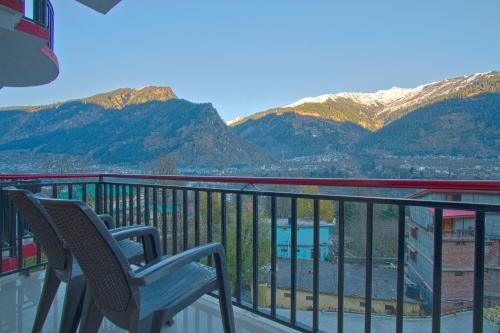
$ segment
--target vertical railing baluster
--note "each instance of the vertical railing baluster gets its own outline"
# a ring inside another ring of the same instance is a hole
[[[168,233],[167,230],[168,225],[167,224],[167,188],[163,187],[162,190],[162,240],[163,254],[166,255],[168,251],[167,244]]]
[[[16,213],[13,202],[9,200],[9,218],[10,226],[9,224],[10,230],[10,237],[9,244],[11,248],[10,251],[10,255],[11,257],[15,257],[19,254],[17,254],[18,249],[16,239],[17,232],[16,229]]]
[[[68,198],[69,200],[73,199],[73,186],[74,185],[70,184],[68,186]]]
[[[141,199],[142,201],[141,194],[141,188],[138,184],[136,187],[136,201],[137,205],[136,212],[136,224],[142,224],[142,218],[141,220],[142,211],[141,213],[142,208],[141,207]]]
[[[338,292],[337,320],[337,333],[343,333],[344,311],[344,267],[345,245],[345,203],[342,199],[339,203],[338,236],[338,284],[337,288]]]
[[[396,333],[403,333],[404,291],[404,261],[405,239],[405,206],[399,206],[398,211],[398,256],[397,279],[397,295],[396,318]]]
[[[183,218],[183,251],[187,250],[189,246],[188,242],[189,242],[188,234],[189,230],[188,209],[188,193],[185,189],[182,192],[183,200],[183,204],[182,202],[183,208],[183,214],[182,212]]]
[[[121,226],[120,215],[120,185],[116,183],[115,188],[115,223],[116,227],[120,227]]]
[[[212,192],[208,191],[207,192],[207,243],[213,242],[212,241]],[[211,267],[212,263],[212,256],[208,256],[208,263]]]
[[[3,263],[3,247],[4,231],[4,227],[6,223],[6,214],[7,196],[6,192],[2,190],[0,190],[0,208],[1,206],[0,215],[0,273],[4,272],[3,271],[3,266],[1,263]]]
[[[276,316],[276,274],[277,238],[277,198],[273,195],[271,198],[271,273],[270,278],[271,278],[270,282],[271,288],[271,315],[274,319]]]
[[[290,253],[291,261],[291,286],[290,309],[290,320],[292,324],[296,324],[296,316],[297,282],[297,198],[293,197],[291,200],[291,255]]]
[[[372,288],[372,272],[373,238],[373,202],[367,202],[366,234],[366,256],[365,279],[365,333],[371,333],[371,320]]]
[[[477,211],[475,221],[475,250],[474,273],[474,293],[473,316],[473,333],[483,333],[483,317],[484,295],[484,261],[485,251],[484,247],[485,243],[485,212],[481,211]]]
[[[128,188],[128,192],[129,204],[128,202],[129,208],[129,225],[133,225],[134,223],[134,194],[133,189],[135,188],[131,185],[129,185]]]
[[[58,196],[58,189],[57,185],[52,185],[52,198],[57,198]]]
[[[252,258],[253,256],[252,264],[253,262],[252,275],[252,286],[253,292],[252,294],[253,298],[252,305],[254,310],[257,310],[259,301],[258,294],[258,284],[259,262],[259,254],[258,250],[259,244],[259,238],[258,236],[259,230],[258,226],[259,222],[258,218],[259,214],[258,203],[258,198],[257,194],[252,196],[253,202],[252,208],[253,210],[253,228],[252,247],[253,253]]]
[[[82,201],[85,202],[87,202],[87,187],[85,183],[81,184],[82,197]]]
[[[195,246],[199,246],[200,244],[200,196],[199,191],[195,191],[194,196],[194,203],[195,223]]]
[[[108,202],[108,185],[106,184],[102,184],[103,194],[103,213],[107,214],[108,212],[108,207],[109,209]]]
[[[236,265],[236,282],[235,291],[237,303],[241,303],[241,293],[242,273],[241,271],[242,253],[242,202],[241,193],[237,193],[236,198],[236,259],[235,257]]]
[[[36,246],[36,263],[39,264],[41,263],[41,247],[40,243],[36,237],[34,239]]]
[[[318,199],[314,199],[313,210],[314,210],[313,233],[313,250],[314,254],[313,261],[313,332],[318,332],[319,328],[319,268],[320,250],[319,246],[320,218],[320,202]]]
[[[125,184],[122,184],[122,225],[125,226],[127,225],[127,188]]]
[[[177,206],[177,191],[176,189],[172,189],[172,248],[172,253],[175,255],[177,252],[177,240],[178,236],[177,231],[177,219],[178,215]]]
[[[108,212],[114,219],[114,214],[113,201],[114,203],[113,196],[113,186],[112,184],[108,184],[109,192],[109,197],[108,195],[109,203],[108,201],[109,209],[108,207],[109,212]]]
[[[147,186],[145,186],[144,189],[144,219],[145,225],[150,225],[150,211],[149,198],[150,188]]]
[[[102,214],[103,213],[102,194],[102,186],[101,181],[99,181],[94,185],[94,189],[95,207],[96,211],[98,214]]]
[[[226,194],[223,192],[220,193],[221,205],[221,242],[224,248],[226,249],[227,244],[227,226],[226,205]]]
[[[153,187],[153,225],[157,230],[158,226],[158,197],[157,188],[155,187]]]
[[[441,307],[441,288],[442,266],[442,233],[443,211],[440,207],[435,209],[434,224],[434,247],[433,270],[433,286],[432,297],[433,301],[432,314],[432,333],[440,333]]]
[[[22,218],[15,208],[14,210],[13,208],[14,223],[17,219],[17,249],[18,265],[18,269],[22,269],[24,265],[23,248],[24,226],[24,224]]]

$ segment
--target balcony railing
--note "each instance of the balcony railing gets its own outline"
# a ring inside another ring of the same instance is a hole
[[[474,240],[475,232],[475,230],[461,230],[457,231],[444,231],[443,234],[444,239],[449,240]]]
[[[345,283],[347,246],[346,231],[348,206],[352,204],[363,207],[364,261],[364,332],[371,332],[374,271],[374,232],[375,208],[382,205],[394,207],[393,217],[397,223],[397,263],[395,285],[386,288],[396,288],[395,303],[395,332],[402,333],[405,296],[405,224],[408,206],[435,208],[434,220],[432,296],[432,332],[440,332],[442,287],[443,209],[475,211],[474,296],[472,332],[483,332],[483,318],[485,238],[485,215],[491,213],[500,213],[500,205],[490,204],[422,200],[381,196],[367,196],[312,193],[305,193],[300,190],[289,192],[257,188],[269,185],[314,185],[326,187],[343,187],[437,189],[492,191],[500,192],[500,182],[464,181],[414,181],[390,180],[260,178],[244,177],[240,178],[218,177],[132,175],[112,174],[74,174],[70,175],[0,175],[0,187],[14,185],[36,192],[42,191],[53,197],[84,200],[98,212],[112,215],[117,226],[140,224],[153,225],[159,229],[164,254],[174,254],[205,242],[219,241],[225,246],[233,283],[233,304],[302,332],[319,332],[320,293],[320,224],[323,207],[328,206],[335,210],[336,228],[335,260],[338,278],[336,288],[337,304],[330,306],[337,311],[337,328],[329,331],[344,332],[344,312],[348,310],[345,301]],[[1,260],[0,276],[33,269],[44,264],[43,250],[39,247],[26,248],[32,235],[4,193],[0,190],[0,239],[2,243]],[[306,325],[298,315],[298,274],[300,262],[297,257],[298,241],[298,220],[304,207],[311,207],[313,231],[310,299],[312,303],[312,325]],[[289,260],[288,317],[278,306],[278,286],[277,219],[285,217],[290,218],[291,238],[291,251]],[[262,305],[259,285],[265,272],[269,277],[270,301],[268,305]],[[243,184],[241,188],[233,188],[238,184]]]
[[[48,46],[52,51],[54,48],[54,10],[50,0],[33,0],[33,21],[38,24],[42,26],[47,30],[49,34]]]

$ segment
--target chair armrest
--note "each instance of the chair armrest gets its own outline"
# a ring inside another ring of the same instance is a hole
[[[115,227],[114,225],[113,218],[108,214],[98,214],[98,216],[104,223],[108,229],[111,229]]]
[[[119,228],[111,229],[110,232],[113,237],[118,241],[135,237],[141,237],[143,241],[143,244],[145,252],[145,257],[148,262],[160,256],[161,252],[159,233],[155,227],[142,225],[136,225],[134,226],[130,226]]]
[[[138,285],[148,285],[167,275],[171,274],[181,267],[196,261],[204,257],[214,255],[217,261],[225,263],[224,247],[219,243],[209,243],[185,251],[173,256],[168,257],[160,261],[156,261],[137,272],[132,272],[132,282]]]

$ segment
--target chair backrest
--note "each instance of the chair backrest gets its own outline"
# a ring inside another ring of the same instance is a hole
[[[71,258],[69,252],[64,247],[63,242],[55,226],[46,211],[37,200],[33,198],[31,192],[13,187],[8,187],[2,190],[7,193],[8,197],[13,203],[21,216],[42,246],[46,254],[50,266],[57,270],[63,270],[68,269],[70,264],[68,258]]]
[[[63,238],[67,247],[77,260],[86,278],[97,306],[104,311],[121,312],[126,311],[132,295],[128,280],[129,265],[117,242],[111,235],[94,211],[82,201],[39,198],[40,203],[44,206]]]

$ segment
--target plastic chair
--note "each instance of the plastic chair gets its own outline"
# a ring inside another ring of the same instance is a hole
[[[120,328],[136,333],[160,332],[162,326],[173,318],[175,314],[187,307],[207,292],[218,290],[224,333],[235,333],[230,287],[223,246],[219,243],[211,243],[199,246],[170,257],[161,257],[149,263],[139,270],[133,271],[118,243],[106,230],[93,210],[84,203],[79,201],[50,199],[40,199],[40,203],[44,206],[59,230],[68,247],[77,259],[86,278],[89,288],[87,295],[85,308],[80,329],[81,332],[97,332],[93,322],[100,322],[101,314]],[[198,262],[202,257],[214,256],[215,269]]]
[[[7,192],[8,196],[31,231],[44,249],[48,262],[46,269],[42,292],[38,306],[32,332],[37,332],[41,331],[54,298],[61,282],[67,283],[66,291],[61,319],[60,332],[76,332],[81,314],[86,284],[85,279],[78,264],[65,246],[57,228],[37,198],[28,191],[11,187],[2,189]],[[152,252],[159,250],[159,238],[157,230],[151,227],[137,226],[114,229],[110,231],[120,238],[118,245],[129,263],[140,264],[145,258],[151,260],[160,254]],[[108,215],[100,215],[96,220],[109,235],[106,225],[112,227],[112,218]],[[131,237],[144,237],[143,241],[145,248],[139,243],[129,239],[124,239]]]

